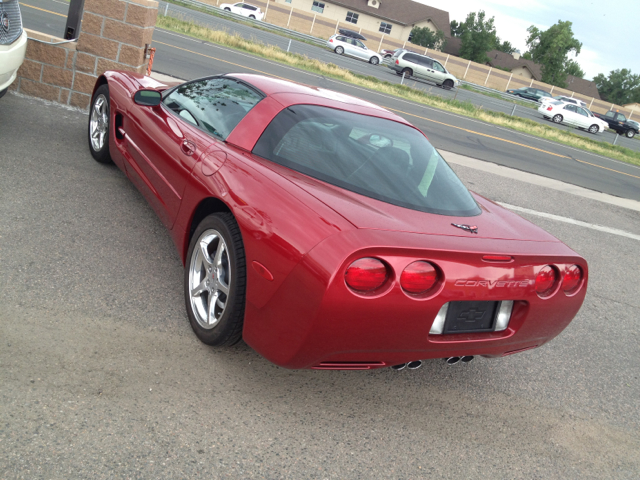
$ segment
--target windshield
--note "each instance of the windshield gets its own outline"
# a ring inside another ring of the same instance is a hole
[[[261,157],[331,184],[359,194],[395,205],[419,211],[454,216],[474,216],[480,214],[480,209],[467,189],[423,134],[411,127],[392,121],[324,107],[305,105],[297,105],[288,108],[279,113],[263,133],[252,152]]]

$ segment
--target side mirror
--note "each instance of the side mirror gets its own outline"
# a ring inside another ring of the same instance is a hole
[[[134,102],[139,105],[146,106],[157,106],[161,103],[162,99],[162,94],[155,90],[138,90],[134,95]]]

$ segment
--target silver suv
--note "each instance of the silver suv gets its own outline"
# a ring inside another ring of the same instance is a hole
[[[441,63],[430,57],[404,50],[402,51],[397,51],[392,58],[388,66],[395,71],[398,75],[413,76],[432,82],[447,89],[457,87],[459,83],[455,76],[449,73]]]

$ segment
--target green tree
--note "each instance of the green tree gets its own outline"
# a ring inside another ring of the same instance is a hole
[[[568,57],[569,52],[574,52],[576,56],[580,53],[582,45],[573,35],[572,28],[572,22],[559,20],[558,23],[552,26],[547,31],[542,31],[533,25],[528,28],[529,36],[526,42],[531,57],[534,62],[541,65],[542,73],[542,81],[549,84],[564,88],[566,85],[567,66],[569,62]]]
[[[501,42],[499,38],[496,39],[496,44],[495,49],[505,53],[511,54],[515,51],[515,47],[513,47],[511,43],[507,41]]]
[[[594,81],[602,98],[609,102],[621,105],[629,103],[640,102],[640,75],[632,74],[630,70],[626,69],[611,71],[607,78],[601,73],[594,77]]]
[[[450,27],[451,35],[455,37],[461,37],[463,32],[463,23],[458,23],[457,21],[453,20],[450,23]]]
[[[567,65],[566,63],[565,70],[566,74],[575,76],[576,77],[580,78],[584,78],[585,73],[577,62],[573,60],[568,60]]]
[[[443,48],[445,43],[445,39],[444,32],[439,30],[435,32],[427,27],[413,27],[410,34],[411,42],[414,44],[422,46],[431,49],[437,49],[439,50]]]
[[[479,63],[486,63],[490,60],[486,55],[488,51],[495,49],[498,44],[498,39],[494,23],[494,16],[485,21],[485,12],[481,10],[476,13],[472,12],[468,14],[466,20],[461,24],[457,24],[456,32],[460,33],[461,42],[460,57]]]

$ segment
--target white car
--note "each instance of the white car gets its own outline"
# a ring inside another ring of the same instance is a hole
[[[365,60],[374,65],[378,65],[382,60],[382,56],[373,50],[369,50],[365,44],[360,40],[349,36],[341,35],[332,35],[327,42],[327,46],[336,53],[342,55],[347,55]]]
[[[247,3],[241,2],[240,3],[230,4],[221,4],[218,8],[250,18],[258,20],[263,20],[264,14],[259,7]]]
[[[17,71],[24,61],[27,44],[27,33],[23,30],[21,15],[18,0],[0,0],[0,97],[4,96],[12,82],[14,81],[17,75]]]
[[[556,100],[544,103],[538,109],[545,119],[550,119],[555,123],[560,123],[579,128],[584,129],[593,134],[604,131],[608,128],[608,124],[604,121],[596,117],[586,108]]]

